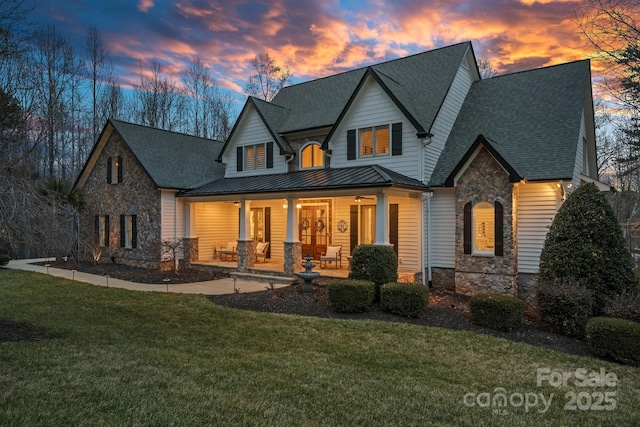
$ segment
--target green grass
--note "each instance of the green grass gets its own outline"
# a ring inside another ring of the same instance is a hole
[[[640,370],[595,359],[572,356],[478,334],[425,327],[368,321],[331,320],[247,312],[217,307],[201,296],[130,291],[98,287],[32,273],[0,269],[0,318],[27,323],[58,338],[35,342],[0,342],[0,425],[103,425],[108,426],[131,425],[354,426],[497,425],[520,426],[543,425],[640,425]],[[499,386],[512,393],[555,394],[549,410],[543,414],[520,407],[506,407],[507,414],[493,414],[492,408],[468,407],[462,402],[466,393],[492,393]],[[563,373],[581,368],[597,371],[602,367],[618,376],[618,385],[612,388],[579,387],[570,381],[567,387],[536,386],[536,368],[549,368]],[[616,408],[610,411],[564,410],[566,392],[592,392],[615,391]]]

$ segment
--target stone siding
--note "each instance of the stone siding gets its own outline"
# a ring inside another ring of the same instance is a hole
[[[109,215],[109,229],[108,244],[103,250],[102,257],[111,258],[116,262],[145,267],[158,267],[161,259],[161,211],[160,192],[117,133],[112,132],[83,188],[87,208],[81,215],[80,227],[83,240],[88,251],[96,247],[95,215]],[[137,215],[137,246],[134,250],[120,247],[120,215]],[[123,182],[107,184],[107,161],[109,157],[116,158],[121,155],[123,162]]]
[[[515,243],[515,226],[513,222],[514,196],[514,186],[509,180],[509,176],[506,172],[486,149],[482,148],[458,180],[456,190],[456,209],[455,288],[456,292],[468,295],[487,292],[517,296],[517,255]],[[503,256],[497,256],[490,254],[464,254],[464,207],[466,203],[470,202],[474,205],[480,202],[487,202],[493,205],[496,200],[503,205]]]
[[[287,141],[296,154],[294,160],[291,161],[289,165],[288,171],[291,172],[300,170],[300,160],[301,156],[300,149],[308,143],[313,141],[317,142],[321,144],[324,139],[327,135],[325,133],[317,135],[312,135],[307,137],[293,138],[287,140]],[[329,167],[330,157],[325,155],[325,167]]]

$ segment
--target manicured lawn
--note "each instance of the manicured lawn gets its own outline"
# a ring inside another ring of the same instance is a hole
[[[0,269],[0,318],[24,322],[58,337],[36,342],[0,342],[0,425],[146,425],[163,425],[396,426],[453,425],[457,426],[606,425],[617,426],[640,425],[640,370],[594,359],[577,357],[472,333],[381,322],[331,320],[246,312],[216,307],[201,296],[126,291],[93,286],[31,273]],[[578,369],[616,374],[616,386],[579,386],[575,376],[568,379],[566,386],[552,387],[547,380],[537,385],[536,368],[547,368],[558,373],[574,373]],[[477,406],[502,391],[512,400],[500,408]],[[595,407],[616,406],[612,410],[589,410],[606,392],[615,393]],[[539,396],[537,407],[519,406],[521,396],[533,404],[533,395]],[[563,409],[571,400],[571,392],[576,396],[575,410]],[[548,400],[554,394],[546,413],[539,394]]]

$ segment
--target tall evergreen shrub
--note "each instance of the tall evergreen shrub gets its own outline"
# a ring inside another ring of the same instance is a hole
[[[567,199],[559,210],[547,235],[541,256],[539,278],[541,285],[551,286],[555,283],[572,280],[583,284],[594,293],[594,314],[600,314],[608,299],[631,289],[634,283],[634,272],[633,261],[625,243],[623,235],[612,208],[604,196],[593,183],[580,185]]]

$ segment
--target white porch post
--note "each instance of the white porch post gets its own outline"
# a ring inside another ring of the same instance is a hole
[[[251,201],[247,200],[242,200],[240,207],[240,222],[239,239],[237,240],[243,241],[251,239],[250,232],[250,207]]]
[[[298,236],[296,232],[298,229],[298,219],[296,203],[297,205],[297,199],[291,198],[287,198],[287,224],[286,237],[285,242],[293,243],[298,241]]]
[[[383,193],[377,195],[376,216],[376,238],[375,245],[390,245],[389,236],[389,216],[388,195]]]

